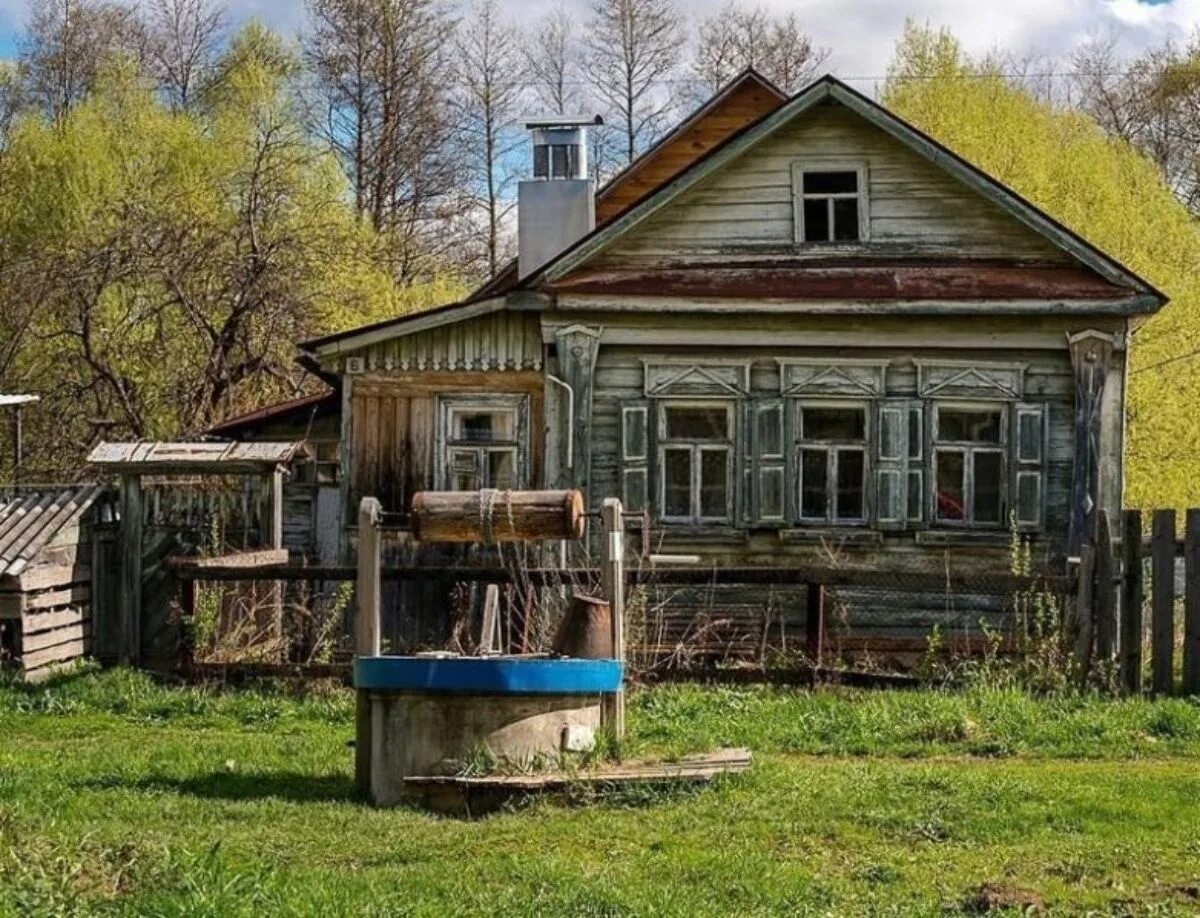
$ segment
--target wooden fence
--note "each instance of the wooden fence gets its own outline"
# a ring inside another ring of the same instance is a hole
[[[1105,514],[1099,517],[1096,538],[1082,550],[1077,601],[1076,655],[1084,678],[1097,666],[1115,667],[1122,689],[1133,694],[1143,690],[1144,649],[1146,645],[1146,598],[1149,594],[1150,689],[1157,694],[1200,695],[1200,507],[1185,512],[1183,538],[1178,537],[1176,510],[1157,510],[1152,513],[1149,539],[1145,537],[1144,516],[1141,510],[1124,511],[1118,535],[1114,533]],[[1182,618],[1182,666],[1176,686],[1176,639],[1179,614]],[[1178,559],[1182,559],[1183,574],[1182,609],[1177,610]]]

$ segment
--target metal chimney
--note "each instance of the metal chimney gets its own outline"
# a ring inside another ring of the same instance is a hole
[[[595,225],[594,185],[588,176],[587,145],[587,126],[602,124],[602,119],[562,116],[549,116],[528,121],[525,126],[531,132],[533,159],[533,179],[520,182],[518,197],[518,273],[521,279],[531,274],[591,231]]]

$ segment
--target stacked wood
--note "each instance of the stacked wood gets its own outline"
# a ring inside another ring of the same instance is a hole
[[[92,634],[92,571],[87,563],[76,563],[75,554],[88,555],[69,545],[64,553],[71,559],[66,562],[52,560],[29,567],[21,575],[0,579],[0,617],[13,637],[9,651],[21,674],[28,680],[41,679],[90,653]]]
[[[553,491],[512,491],[485,490],[464,492],[419,492],[412,500],[412,526],[414,538],[424,542],[479,542],[483,543],[544,540],[576,540],[583,537],[585,524],[583,495],[577,490]]]

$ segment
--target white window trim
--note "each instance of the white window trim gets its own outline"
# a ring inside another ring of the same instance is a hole
[[[871,448],[875,434],[872,423],[872,399],[793,399],[795,441],[792,445],[795,461],[795,517],[801,524],[837,527],[860,527],[868,525],[871,518],[870,485],[872,472]],[[863,414],[864,432],[861,444],[839,441],[806,439],[803,430],[803,412],[805,408],[839,408],[861,410]],[[861,517],[837,517],[837,453],[842,450],[863,452]],[[802,453],[805,449],[822,450],[826,452],[827,470],[826,482],[828,509],[824,517],[804,516],[803,511],[803,466]]]
[[[796,245],[819,250],[824,253],[841,249],[854,250],[870,240],[870,214],[869,169],[865,160],[813,158],[792,161],[791,170],[793,212],[793,237]],[[806,240],[804,221],[804,202],[806,197],[858,199],[859,238],[854,241],[838,241]],[[856,193],[826,194],[806,196],[803,191],[803,175],[807,172],[823,172],[828,171],[857,172],[858,189]]]
[[[436,446],[436,480],[440,489],[446,490],[450,488],[453,471],[449,456],[453,450],[474,450],[480,453],[515,450],[517,487],[528,487],[530,480],[528,441],[529,419],[529,396],[517,394],[454,394],[442,394],[437,397],[438,431]],[[454,413],[464,411],[512,411],[515,419],[514,439],[490,441],[486,443],[457,441],[450,437]]]
[[[733,523],[735,446],[737,441],[735,401],[706,398],[657,400],[658,441],[656,455],[658,466],[658,480],[657,495],[660,521],[664,523],[692,525],[716,525]],[[666,419],[668,408],[699,408],[710,409],[718,405],[726,411],[728,436],[724,441],[668,439]],[[691,451],[691,476],[689,500],[691,512],[688,516],[667,515],[666,510],[666,452],[670,449]],[[701,512],[701,454],[706,451],[723,451],[726,455],[726,491],[725,512],[724,516],[704,516]]]
[[[1004,529],[1007,524],[1005,517],[1009,502],[1008,476],[1011,459],[1008,434],[1010,402],[998,400],[992,401],[939,399],[931,401],[930,476],[930,524],[937,528],[995,531]],[[943,440],[940,435],[940,417],[942,409],[999,413],[1000,439],[995,443]],[[978,453],[994,453],[1001,457],[999,518],[996,523],[975,521],[974,492],[974,456]],[[938,456],[940,451],[955,451],[963,454],[963,472],[964,520],[943,519],[938,512]]]

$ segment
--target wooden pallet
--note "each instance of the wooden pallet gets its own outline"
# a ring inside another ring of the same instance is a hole
[[[436,812],[472,817],[486,814],[513,800],[537,796],[549,796],[564,799],[582,796],[588,797],[635,786],[643,787],[708,784],[720,775],[744,773],[751,765],[751,751],[745,748],[729,748],[710,753],[684,757],[674,762],[633,762],[576,772],[559,771],[525,774],[505,774],[478,776],[412,776],[404,779],[405,797],[415,803]]]

